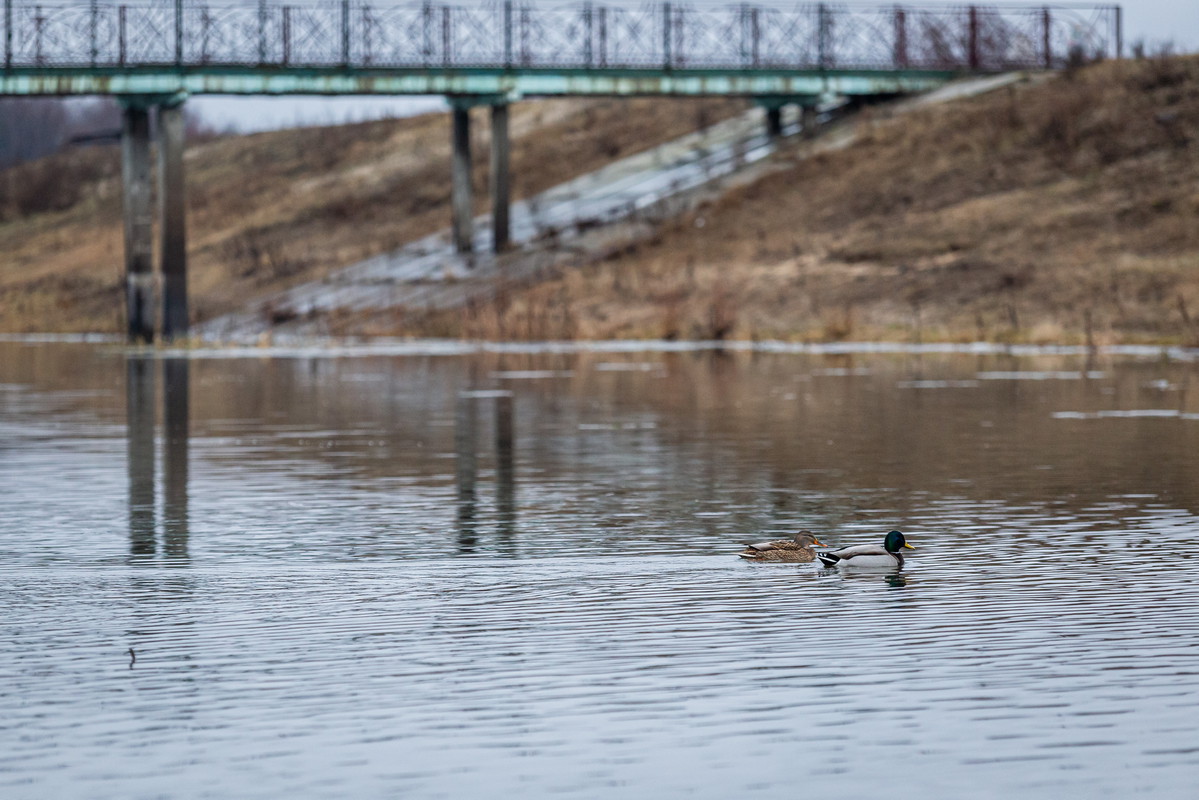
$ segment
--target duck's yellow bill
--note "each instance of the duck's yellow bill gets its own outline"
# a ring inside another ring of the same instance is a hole
[[[916,549],[914,546],[905,542],[903,546],[908,549]]]

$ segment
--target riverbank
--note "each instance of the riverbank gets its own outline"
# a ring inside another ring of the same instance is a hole
[[[350,322],[340,332],[452,335],[488,338],[609,338],[948,341],[1199,344],[1199,58],[1185,57],[1102,64],[892,119],[882,109],[863,113],[856,142],[844,150],[807,157],[808,143],[793,142],[776,157],[793,163],[667,224],[650,241],[538,285],[459,312]]]
[[[340,269],[448,227],[450,186],[449,117],[445,112],[416,117],[227,137],[189,146],[186,152],[190,296],[193,321],[231,313],[298,284],[319,280]],[[123,252],[118,148],[111,145],[70,151],[0,173],[0,332],[122,332]],[[740,113],[747,107],[742,100],[701,99],[669,102],[644,99],[550,100],[514,104],[510,122],[513,198],[519,200],[595,170],[611,162]],[[488,117],[481,109],[473,114],[474,186],[477,212],[488,211],[487,168]]]
[[[884,107],[859,114],[856,142],[841,151],[813,153],[814,142],[788,141],[774,157],[777,166],[660,226],[650,237],[598,259],[585,253],[535,286],[513,287],[467,308],[428,313],[415,310],[330,317],[324,328],[333,334],[521,339],[716,339],[806,341],[975,341],[1083,344],[1144,343],[1199,344],[1199,58],[1178,57],[1104,63],[894,118]],[[207,319],[443,227],[448,217],[448,134],[443,116],[295,133],[287,148],[263,135],[216,142],[189,153],[194,313]],[[105,189],[66,209],[0,223],[0,252],[17,253],[18,264],[0,264],[0,330],[119,330],[119,199],[111,174]],[[533,165],[517,196],[524,196],[737,110],[737,104],[625,101],[558,103],[518,105],[523,147],[513,162]],[[484,195],[485,170],[480,165],[475,188]],[[347,154],[334,165],[321,166],[330,153]],[[95,278],[97,263],[108,265],[103,281]],[[249,170],[262,178],[243,187]]]

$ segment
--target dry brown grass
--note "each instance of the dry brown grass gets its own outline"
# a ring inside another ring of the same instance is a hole
[[[449,226],[449,123],[447,113],[410,118],[223,138],[187,149],[190,294],[194,318],[206,318],[231,311],[294,284],[319,278],[347,265]],[[0,174],[0,331],[117,331],[122,325],[120,294],[123,278],[118,152],[115,146],[73,151]],[[613,160],[739,112],[743,101],[603,100],[532,101],[515,105],[511,116],[513,193],[519,199],[595,169]],[[488,116],[482,108],[472,113],[477,211],[486,210]]]
[[[569,307],[573,336],[604,337],[958,340],[1103,343],[1144,341],[1199,344],[1199,58],[1181,57],[1101,64],[1010,90],[889,120],[882,112],[863,120],[860,140],[846,150],[798,159],[803,143],[780,156],[793,164],[664,226],[653,240],[505,300],[493,309],[468,309],[456,331],[469,335],[471,318],[494,318],[484,335],[513,335],[507,317],[534,318],[530,309]],[[552,327],[533,331],[532,339],[560,332]],[[405,324],[398,331],[421,334],[421,327]]]

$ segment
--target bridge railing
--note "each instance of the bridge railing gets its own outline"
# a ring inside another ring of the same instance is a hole
[[[816,3],[793,5],[654,2],[637,5],[500,1],[474,5],[430,1],[287,0],[116,2],[109,0],[2,0],[3,69],[28,68],[244,67],[377,68],[738,69],[842,69],[991,71],[1058,67],[1074,55],[1120,56],[1121,22],[1117,6],[865,6]]]

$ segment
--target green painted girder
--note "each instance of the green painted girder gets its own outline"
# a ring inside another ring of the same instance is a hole
[[[731,69],[604,69],[402,68],[380,69],[245,67],[178,68],[175,64],[158,67],[110,68],[23,67],[0,71],[0,95],[49,96],[94,95],[135,95],[180,96],[213,94],[238,95],[443,95],[517,100],[522,97],[557,96],[624,96],[647,95],[688,96],[803,97],[907,94],[934,89],[959,75],[953,71]]]

